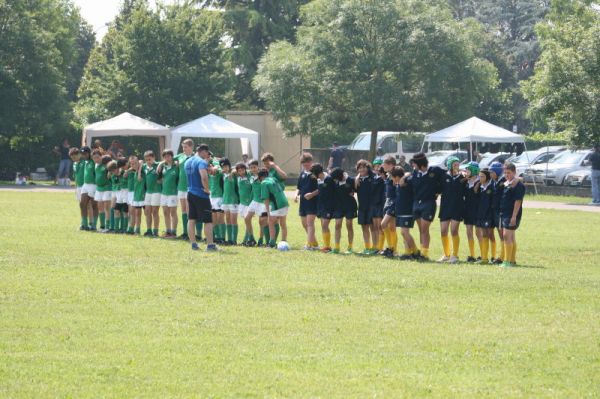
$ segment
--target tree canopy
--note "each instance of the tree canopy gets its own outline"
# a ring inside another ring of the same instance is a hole
[[[495,95],[498,88],[497,70],[492,63],[478,56],[476,46],[470,42],[468,30],[445,10],[432,7],[421,1],[369,0],[316,0],[302,8],[303,23],[298,32],[295,43],[279,42],[272,45],[260,64],[254,86],[289,134],[325,134],[347,139],[359,131],[400,130],[426,131],[438,128],[473,115],[482,101]]]
[[[523,84],[524,94],[531,104],[529,111],[531,116],[541,123],[547,124],[555,131],[566,131],[570,133],[574,144],[580,146],[591,145],[600,141],[600,10],[592,6],[589,1],[575,1],[557,0],[553,9],[546,21],[537,27],[542,47],[542,54],[533,77]]]

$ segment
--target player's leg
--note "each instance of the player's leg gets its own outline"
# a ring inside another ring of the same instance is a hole
[[[346,253],[349,254],[353,252],[354,231],[354,229],[353,218],[346,218],[346,223],[345,221],[347,233],[347,240],[348,242],[347,249]]]
[[[316,236],[316,229],[315,225],[316,219],[316,215],[314,214],[309,214],[306,216],[307,230],[307,234],[308,238],[309,246],[314,249],[318,248],[318,242]]]
[[[147,204],[144,208],[144,212],[146,221],[146,225],[147,229],[144,235],[145,236],[152,236],[152,227],[153,223],[152,218],[153,215],[151,207],[148,202],[146,202]],[[150,194],[146,194],[147,197]]]
[[[323,245],[322,252],[329,252],[332,250],[331,245],[331,234],[329,226],[330,225],[330,221],[331,219],[324,217],[323,217],[319,220],[321,220],[322,236],[324,244]]]
[[[452,255],[450,259],[450,263],[457,263],[458,259],[460,244],[459,227],[461,222],[457,220],[450,220],[450,234],[452,238]]]
[[[475,254],[475,249],[474,230],[474,226],[471,224],[466,224],[466,230],[468,242],[469,250],[469,255],[467,258],[467,262],[468,262],[472,263],[476,261]]]
[[[443,256],[437,262],[446,262],[450,260],[451,253],[450,248],[450,238],[449,236],[450,220],[444,220],[440,222],[440,228],[441,238],[443,250]]]
[[[424,219],[420,219],[419,225],[421,249],[420,248],[421,255],[426,261],[429,256],[430,234],[430,229],[431,221],[426,220]]]
[[[287,228],[287,216],[281,216],[278,218],[278,222],[281,227],[281,235],[282,241],[286,241],[287,242],[288,231]]]
[[[338,253],[340,252],[341,242],[341,235],[343,224],[343,218],[336,218],[335,221],[334,243],[333,253]]]

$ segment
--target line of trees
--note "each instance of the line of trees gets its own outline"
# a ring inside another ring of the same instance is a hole
[[[190,0],[151,7],[146,0],[123,0],[120,11],[100,44],[91,28],[82,18],[71,0],[0,0],[0,153],[0,175],[51,163],[50,149],[66,136],[76,142],[83,125],[126,111],[169,125],[176,125],[203,114],[231,109],[271,109],[288,134],[312,134],[315,145],[324,145],[333,140],[348,141],[359,131],[397,130],[430,131],[475,115],[507,128],[517,125],[520,131],[566,131],[575,145],[588,145],[599,139],[600,115],[600,11],[590,0],[260,0]]]

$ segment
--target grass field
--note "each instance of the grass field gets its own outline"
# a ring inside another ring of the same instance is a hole
[[[321,397],[325,398],[370,397],[600,397],[600,214],[526,210],[519,236],[519,268],[505,269],[490,266],[418,264],[371,258],[228,247],[217,254],[192,253],[186,243],[77,232],[78,219],[72,194],[17,192],[0,192],[0,397]],[[297,248],[303,241],[296,216],[291,217],[291,244]],[[436,225],[432,257],[441,255]]]

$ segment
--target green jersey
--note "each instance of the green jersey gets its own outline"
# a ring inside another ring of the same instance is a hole
[[[261,183],[259,179],[255,176],[251,176],[252,194],[252,201],[256,202],[261,203],[263,202],[262,197]]]
[[[142,176],[144,177],[146,189],[146,192],[150,194],[161,193],[162,189],[161,184],[158,183],[158,176],[157,172],[158,162],[154,162],[153,164],[149,166],[145,163],[143,164],[142,169]]]
[[[175,165],[171,165],[163,164],[162,169],[162,195],[170,196],[177,195],[178,187],[179,170],[180,168]]]
[[[135,183],[137,179],[137,174],[135,170],[130,169],[127,174],[127,187],[128,191],[133,192],[135,191]]]
[[[134,196],[133,201],[136,202],[143,202],[145,199],[145,195],[146,191],[145,186],[145,180],[142,175],[142,180],[138,180],[136,171],[132,171],[135,172],[129,176],[133,176],[134,180]]]
[[[247,206],[251,204],[253,191],[252,186],[252,182],[249,174],[244,174],[246,175],[241,175],[237,177],[237,184],[239,196],[239,200],[240,204]]]
[[[273,178],[277,183],[281,186],[282,190],[285,190],[285,180],[280,177],[282,176],[280,176],[275,168],[271,168],[270,170],[269,168],[269,177]]]
[[[95,163],[91,159],[89,160],[85,160],[84,163],[84,184],[96,184],[95,181]]]
[[[235,205],[239,204],[239,196],[237,192],[237,177],[231,173],[229,174],[223,174],[223,205]]]
[[[216,169],[216,173],[213,175],[209,175],[209,184],[210,194],[211,198],[223,198],[223,173],[220,168],[213,163],[213,165]]]
[[[276,210],[284,208],[289,206],[284,190],[282,190],[280,183],[270,177],[266,177],[261,183],[261,195],[262,201],[269,200],[271,205],[271,210]]]
[[[81,160],[73,163],[73,175],[75,179],[76,184],[77,188],[83,186],[84,182],[85,165],[85,161]]]
[[[187,156],[184,152],[176,156],[174,159],[178,161],[179,175],[177,189],[178,191],[187,192],[188,188],[188,184],[187,177],[185,170],[185,164],[189,158],[190,158],[194,155]]]
[[[106,166],[102,164],[95,165],[95,183],[97,187],[97,191],[103,192],[106,191],[110,191],[111,187],[109,177],[108,179],[107,173]]]
[[[111,185],[112,191],[116,192],[121,190],[122,178],[121,176],[117,174],[113,174],[110,179],[111,181]]]

